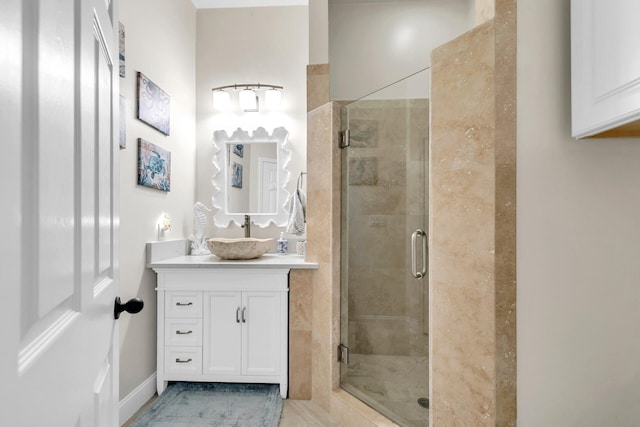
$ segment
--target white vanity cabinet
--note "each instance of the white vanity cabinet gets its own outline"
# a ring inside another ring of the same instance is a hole
[[[168,381],[238,382],[253,383],[280,383],[280,392],[283,398],[287,396],[288,382],[288,269],[243,269],[153,268],[158,274],[157,286],[158,298],[158,343],[157,384],[158,394],[163,393]]]
[[[572,135],[577,138],[592,136],[613,137],[640,136],[640,42],[640,25],[636,22],[640,16],[640,2],[625,0],[571,0],[571,55],[572,97]]]
[[[245,291],[241,292],[221,291],[219,292],[206,292],[204,296],[206,319],[204,327],[203,373],[207,375],[218,375],[222,377],[250,377],[259,379],[266,376],[277,377],[280,373],[280,359],[282,311],[280,306],[287,301],[282,300],[282,293],[269,291]]]

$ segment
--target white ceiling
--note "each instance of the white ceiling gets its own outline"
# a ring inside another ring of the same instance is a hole
[[[258,7],[283,6],[293,6],[308,5],[308,0],[192,0],[195,7],[199,9],[222,8]]]
[[[286,6],[304,6],[308,5],[308,0],[192,0],[192,2],[197,9],[226,8],[257,7]],[[392,0],[328,0],[328,3],[336,4],[339,3],[364,3],[387,2]]]

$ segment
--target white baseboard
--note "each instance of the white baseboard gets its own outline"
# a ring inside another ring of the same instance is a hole
[[[123,399],[119,403],[119,425],[122,426],[127,421],[147,402],[153,397],[156,392],[156,373],[154,373],[137,387]]]

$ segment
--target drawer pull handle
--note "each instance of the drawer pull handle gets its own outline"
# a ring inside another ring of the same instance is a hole
[[[237,307],[236,314],[236,322],[239,323],[240,323],[239,313],[240,311],[240,307]]]
[[[176,334],[181,335],[185,335],[190,334],[194,331],[191,330],[187,331],[176,330]]]
[[[190,358],[186,360],[184,360],[177,358],[175,359],[176,363],[189,363],[193,360]]]
[[[246,309],[246,307],[243,307],[242,309],[242,313],[241,317],[242,319],[242,323],[246,323],[245,313]]]
[[[184,303],[180,302],[178,302],[177,301],[176,306],[189,306],[193,305],[193,302]]]

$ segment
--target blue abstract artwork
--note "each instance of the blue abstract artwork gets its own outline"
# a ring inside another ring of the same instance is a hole
[[[124,97],[120,94],[119,101],[119,112],[120,116],[119,127],[119,147],[123,149],[126,148],[126,115],[127,111],[126,106],[126,101]]]
[[[171,177],[171,153],[148,141],[138,137],[138,185],[144,186],[168,192],[170,191]]]
[[[125,63],[125,31],[124,26],[120,21],[119,26],[119,76],[123,78],[126,76]]]
[[[169,136],[170,128],[170,97],[160,88],[143,74],[138,71],[138,105],[137,118],[153,127],[164,134]]]
[[[242,188],[243,186],[243,166],[239,164],[234,162],[233,164],[232,162],[232,167],[231,186],[237,188]]]

